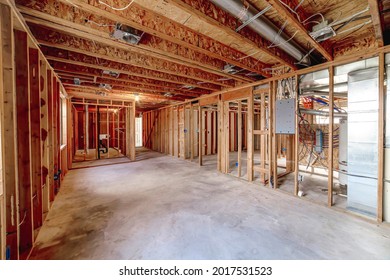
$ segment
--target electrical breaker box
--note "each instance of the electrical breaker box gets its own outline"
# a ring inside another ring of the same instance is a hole
[[[285,99],[281,100],[277,100],[276,103],[276,123],[275,130],[276,134],[295,134],[295,108],[296,100],[294,99]]]

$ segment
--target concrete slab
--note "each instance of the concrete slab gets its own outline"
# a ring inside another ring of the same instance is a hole
[[[209,167],[199,167],[194,163],[148,151],[140,153],[136,162],[82,169],[71,170],[63,181],[61,190],[38,237],[31,259],[390,259],[390,226],[379,225],[270,189],[260,187],[218,172]]]

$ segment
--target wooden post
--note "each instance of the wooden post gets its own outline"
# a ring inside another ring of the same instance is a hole
[[[195,160],[194,159],[195,148],[194,134],[194,107],[191,102],[190,107],[190,138],[191,156],[191,161]]]
[[[10,7],[7,5],[0,4],[0,29],[2,56],[2,72],[0,84],[2,85],[0,95],[2,110],[2,129],[1,133],[2,141],[3,177],[4,187],[5,211],[6,244],[10,249],[10,258],[15,260],[18,259],[18,222],[19,224],[18,211],[17,175],[16,162],[17,152],[15,143],[16,135],[16,126],[15,97],[16,93],[15,89],[14,60],[13,19]]]
[[[26,259],[29,252],[32,247],[33,243],[32,208],[32,202],[30,164],[30,138],[29,115],[29,101],[28,48],[28,42],[27,33],[16,30],[14,34],[15,36],[15,52],[19,55],[15,56],[16,86],[17,97],[16,100],[17,126],[17,147],[18,155],[17,159],[18,177],[19,207],[19,217],[24,218],[23,223],[20,224],[19,229],[19,254],[21,259]]]
[[[110,136],[111,138],[109,127],[109,108],[107,105],[106,110],[106,126],[107,142],[107,158],[110,158]]]
[[[266,119],[265,98],[265,92],[260,95],[261,108],[260,119],[260,128],[262,132],[260,136],[260,153],[261,161],[260,166],[263,171],[261,172],[260,177],[260,181],[264,183],[266,179],[266,173],[264,172],[266,165],[266,144],[267,138],[265,132],[266,134]]]
[[[277,144],[277,136],[275,128],[276,128],[276,98],[278,81],[274,81],[271,94],[272,106],[272,120],[273,124],[272,129],[272,154],[273,174],[273,185],[275,189],[278,187],[278,171]]]
[[[224,128],[223,137],[224,145],[224,149],[223,153],[225,154],[224,159],[223,165],[224,167],[224,173],[229,173],[230,166],[230,153],[229,140],[230,132],[229,117],[230,113],[229,112],[229,101],[224,101],[223,105],[224,109]]]
[[[100,154],[99,150],[99,146],[100,142],[99,143],[98,124],[98,116],[99,118],[98,111],[98,105],[95,105],[96,112],[95,113],[95,133],[94,137],[96,145],[96,159],[99,159],[100,156],[98,155]]]
[[[273,156],[272,147],[273,147],[272,143],[273,127],[273,117],[272,98],[273,86],[274,82],[272,80],[269,84],[268,102],[269,122],[268,120],[269,125],[268,132],[268,141],[267,145],[268,161],[269,175],[269,179],[268,184],[271,189],[272,187],[271,178],[273,175],[273,159],[272,161]]]
[[[89,151],[89,122],[90,124],[89,117],[89,105],[85,105],[85,131],[84,136],[85,140],[85,155],[88,155]]]
[[[383,219],[383,205],[384,171],[384,140],[385,142],[384,135],[385,134],[384,127],[384,118],[385,120],[384,106],[386,94],[385,81],[385,55],[381,52],[379,55],[379,96],[378,100],[379,102],[378,119],[379,117],[378,124],[378,179],[377,202],[377,221],[382,223]],[[386,109],[390,110],[390,108]]]
[[[177,106],[177,151],[178,151],[177,153],[177,157],[180,158],[180,106]]]
[[[253,181],[254,171],[253,173],[254,157],[254,106],[254,102],[253,91],[252,91],[248,98],[248,110],[247,114],[248,114],[247,136],[247,167],[248,181],[251,182]]]
[[[87,119],[88,115],[86,110],[86,106],[88,105],[84,105],[83,112],[83,132],[84,154],[84,160],[86,160],[87,154],[87,136],[86,138],[87,132]]]
[[[299,183],[298,179],[299,171],[299,120],[298,116],[299,108],[299,100],[300,102],[299,94],[299,90],[298,75],[295,75],[296,87],[295,92],[296,96],[295,115],[295,139],[294,144],[295,142],[294,149],[294,157],[295,159],[294,164],[295,164],[294,169],[295,170],[294,177],[294,195],[297,196],[299,191]]]
[[[198,156],[199,161],[199,165],[202,166],[203,162],[202,163],[203,157],[202,159],[203,155],[202,151],[203,149],[203,121],[202,114],[203,116],[203,111],[201,106],[199,106],[199,108],[198,115],[199,113],[198,120],[199,124],[198,129],[199,130],[198,139],[199,149],[198,147],[199,153],[199,158]]]
[[[242,103],[240,99],[238,102],[238,111],[237,130],[238,136],[237,134],[238,140],[238,175],[239,179],[241,177],[242,165],[242,158],[241,160],[242,154]]]
[[[135,144],[135,108],[136,104],[134,100],[132,103],[132,106],[130,110],[130,128],[129,126],[130,132],[130,147],[129,145],[130,153],[130,159],[133,161],[135,161],[136,157]]]
[[[223,103],[221,99],[221,95],[219,95],[218,98],[218,105],[217,103],[218,111],[218,128],[217,137],[218,145],[217,166],[218,171],[223,172],[222,162],[223,156],[223,130]],[[199,148],[199,153],[200,155],[201,151]],[[199,133],[201,131],[199,126]]]
[[[329,137],[328,141],[329,145],[328,152],[328,205],[330,208],[333,204],[333,144],[334,116],[334,110],[333,106],[334,102],[334,70],[333,66],[330,66],[328,72],[329,70]]]
[[[32,187],[33,219],[34,229],[41,227],[43,222],[42,198],[41,171],[41,130],[40,123],[41,115],[40,106],[41,102],[40,97],[40,84],[39,53],[37,49],[29,48],[29,66],[30,88],[30,117],[31,157],[31,171]]]

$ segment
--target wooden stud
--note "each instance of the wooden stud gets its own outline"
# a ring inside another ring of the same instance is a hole
[[[263,133],[260,136],[260,159],[261,157],[260,163],[260,167],[265,170],[266,164],[266,158],[267,160],[266,153],[266,147],[267,135],[265,134],[269,133],[266,130],[266,116],[265,97],[265,93],[261,93],[263,94],[260,94],[260,103],[261,101],[260,108],[260,128]],[[261,172],[260,176],[260,180],[263,184],[265,182],[268,171],[267,172]]]
[[[329,137],[328,141],[329,145],[328,152],[328,205],[330,208],[333,204],[333,165],[334,167],[333,160],[333,146],[334,124],[334,71],[334,67],[330,66],[328,72],[329,70],[329,129]]]
[[[224,123],[225,121],[224,127],[225,151],[225,163],[224,161],[225,169],[225,173],[229,173],[230,171],[230,136],[230,116],[229,107],[230,105],[228,101],[224,101]]]
[[[14,34],[15,42],[15,53],[19,54],[15,56],[16,86],[17,97],[16,100],[17,124],[17,147],[18,155],[17,159],[18,177],[19,207],[19,216],[22,222],[19,227],[19,253],[20,259],[26,259],[32,247],[33,243],[32,208],[31,180],[30,167],[30,138],[29,115],[29,83],[28,42],[27,33],[21,31],[15,30]]]
[[[294,166],[294,172],[295,170],[294,177],[294,195],[297,196],[299,191],[299,183],[298,179],[299,171],[299,119],[298,115],[299,109],[299,100],[300,102],[299,93],[299,82],[298,75],[295,75],[296,86],[295,91],[296,96],[295,113],[295,133],[294,140],[295,138],[294,144],[295,142],[294,149],[294,159],[295,157]]]
[[[192,103],[190,105],[189,119],[190,123],[189,131],[190,129],[190,140],[189,138],[190,146],[190,160],[193,161],[194,157],[194,120],[193,122],[194,116],[194,107]]]
[[[43,222],[42,198],[41,173],[41,129],[40,124],[41,112],[40,88],[39,90],[40,84],[39,54],[37,49],[29,48],[29,59],[30,93],[30,124],[31,132],[30,130],[31,144],[31,166],[32,174],[31,178],[32,182],[33,217],[34,229],[41,227]]]
[[[377,202],[377,220],[379,223],[383,221],[383,205],[384,201],[383,199],[384,177],[384,153],[385,141],[384,137],[385,133],[385,103],[386,97],[385,76],[385,57],[384,53],[379,53],[379,82],[378,80],[379,87],[379,96],[378,100],[379,104],[378,117],[378,179]],[[386,108],[389,110],[390,108]]]
[[[48,70],[47,72],[48,66],[42,55],[40,55],[40,76],[41,104],[41,138],[42,142],[41,145],[42,161],[41,166],[42,180],[41,184],[43,189],[42,188],[43,198],[43,208],[44,220],[50,208],[49,192],[50,180],[49,168],[50,164],[49,153],[49,130],[50,122],[49,124],[48,95]]]
[[[218,144],[218,154],[217,167],[218,171],[223,172],[224,172],[223,164],[222,163],[224,159],[224,148],[223,133],[224,129],[223,126],[224,122],[223,115],[224,115],[223,110],[223,102],[220,95],[218,95],[218,102],[217,104],[218,108],[217,113],[218,111],[218,133],[217,138]],[[201,130],[199,127],[199,134]],[[199,150],[199,155],[201,152],[199,148]],[[199,111],[200,109],[202,107],[199,107]]]
[[[242,132],[243,134],[242,127],[242,104],[241,100],[239,101],[238,102],[238,122],[237,126],[238,142],[238,177],[241,178],[242,164]]]
[[[198,128],[199,131],[198,136],[198,142],[199,146],[198,151],[199,149],[199,155],[198,159],[199,161],[199,165],[202,166],[203,164],[203,126],[203,110],[201,106],[199,106],[198,115],[199,113],[198,120],[199,123]]]
[[[384,45],[384,40],[382,26],[381,13],[379,7],[379,1],[375,0],[368,0],[368,4],[370,8],[370,12],[374,29],[375,33],[375,38],[379,47],[383,47]]]
[[[4,194],[5,202],[5,225],[7,234],[6,237],[6,244],[9,248],[10,252],[10,259],[18,260],[18,230],[17,226],[19,222],[18,213],[17,180],[17,176],[15,167],[17,154],[15,142],[16,136],[16,126],[15,97],[16,93],[15,89],[15,85],[14,68],[15,70],[14,59],[13,19],[10,7],[7,5],[0,4],[0,10],[1,32],[0,32],[2,47],[2,76],[0,77],[2,86],[2,91],[0,94],[2,110],[2,129],[1,134],[3,146],[2,147],[3,169]]]

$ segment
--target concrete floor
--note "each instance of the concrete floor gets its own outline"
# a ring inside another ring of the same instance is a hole
[[[390,259],[390,225],[377,225],[362,219],[273,190],[269,189],[221,174],[209,167],[199,167],[194,163],[148,151],[144,151],[138,154],[136,162],[73,170],[65,177],[59,194],[38,237],[31,259]]]

